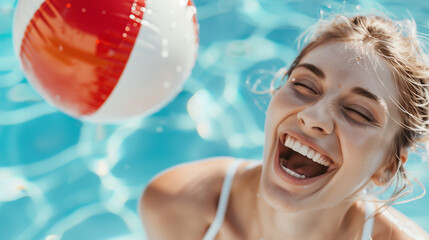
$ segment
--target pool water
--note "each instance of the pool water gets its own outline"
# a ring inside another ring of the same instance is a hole
[[[26,80],[13,53],[11,35],[15,0],[0,0],[0,239],[92,240],[97,239],[145,239],[137,211],[137,202],[143,188],[153,176],[164,169],[177,164],[209,157],[226,155],[244,158],[260,159],[262,154],[264,111],[268,97],[255,95],[249,89],[245,79],[251,79],[260,71],[272,72],[292,61],[297,53],[296,37],[320,18],[340,12],[367,12],[375,9],[387,11],[401,19],[413,15],[421,32],[428,34],[429,9],[425,1],[411,0],[407,1],[379,0],[377,4],[370,0],[338,1],[230,0],[195,0],[200,28],[200,47],[196,64],[181,93],[164,108],[151,116],[126,122],[119,125],[99,125],[81,122],[62,113],[45,102]],[[429,196],[397,207],[429,232]],[[429,165],[417,154],[413,154],[406,167],[429,189]],[[415,197],[422,192],[417,187]]]

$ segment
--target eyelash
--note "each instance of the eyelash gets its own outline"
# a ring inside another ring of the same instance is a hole
[[[357,114],[361,117],[365,119],[368,123],[374,123],[375,121],[373,117],[372,116],[368,116],[365,114],[353,108],[349,107],[343,107],[346,111],[350,111]],[[349,117],[351,119],[356,122],[359,122],[353,119],[353,118]]]
[[[301,86],[309,90],[314,94],[318,94],[318,91],[315,90],[310,86],[306,84],[299,82],[293,82],[292,84],[296,91],[297,91],[299,90],[295,88],[298,86]]]
[[[373,124],[375,121],[373,117],[374,116],[368,116],[360,111],[355,109],[351,107],[343,107],[344,110],[350,112],[357,114],[364,119],[365,119],[366,123],[362,123],[350,116],[346,113],[344,113],[348,119],[356,123],[361,124],[366,124],[368,123]],[[300,87],[298,86],[303,87],[312,92],[312,94],[318,94],[318,91],[314,90],[313,87],[310,86],[304,83],[296,81],[292,82],[292,84],[293,87],[296,92],[301,95],[305,95],[298,89],[295,88]]]

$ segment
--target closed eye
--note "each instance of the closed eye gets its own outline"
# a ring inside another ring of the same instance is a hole
[[[362,107],[357,105],[352,105],[354,106],[345,106],[344,108],[347,113],[347,116],[353,120],[354,121],[360,123],[362,122],[373,123],[375,122],[375,119],[371,113],[369,113],[369,111]]]
[[[313,87],[309,84],[305,83],[302,81],[293,81],[292,84],[295,90],[302,94],[318,94],[318,91]]]

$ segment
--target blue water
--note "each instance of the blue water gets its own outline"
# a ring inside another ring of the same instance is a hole
[[[320,18],[340,11],[353,12],[363,12],[381,8],[400,18],[413,15],[421,32],[428,34],[429,10],[425,1],[380,0],[378,5],[368,1],[313,1],[255,0],[196,0],[200,30],[200,45],[197,63],[182,92],[167,106],[152,116],[118,125],[98,125],[85,123],[61,113],[45,102],[26,80],[13,53],[11,37],[14,0],[0,0],[0,239],[14,239],[18,240],[39,239],[49,240],[144,239],[144,235],[137,212],[137,201],[143,188],[150,178],[160,171],[176,164],[208,157],[226,155],[244,158],[260,159],[262,154],[264,110],[268,97],[254,95],[248,90],[245,80],[259,70],[272,71],[290,62],[296,55],[297,49],[295,38],[304,30]],[[397,207],[429,232],[429,196]],[[414,153],[406,166],[429,189],[429,165]],[[417,188],[416,195],[422,192]]]

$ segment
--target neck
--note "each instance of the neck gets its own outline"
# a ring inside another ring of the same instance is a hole
[[[352,203],[343,203],[333,206],[321,209],[293,212],[286,212],[275,209],[268,204],[262,197],[258,197],[256,201],[260,223],[261,233],[264,236],[263,239],[307,239],[311,240],[330,239],[334,239],[339,235],[343,225],[347,221],[346,217],[351,208]]]

